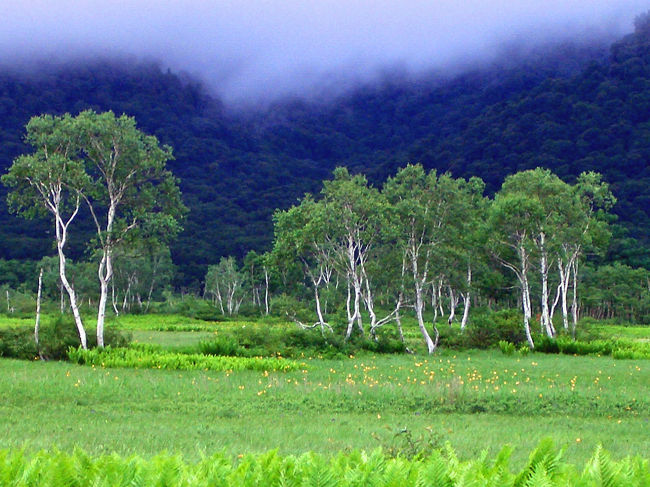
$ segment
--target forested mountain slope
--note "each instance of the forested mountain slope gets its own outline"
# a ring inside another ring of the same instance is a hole
[[[26,123],[35,113],[76,113],[86,108],[123,112],[135,117],[141,129],[173,147],[176,158],[170,165],[180,179],[185,203],[190,209],[184,232],[173,247],[173,257],[180,270],[178,284],[189,284],[202,279],[206,266],[225,254],[241,256],[251,249],[267,249],[271,239],[273,209],[289,207],[306,191],[315,192],[338,164],[366,173],[377,184],[409,161],[462,176],[478,175],[486,180],[490,191],[496,190],[507,173],[542,165],[568,180],[587,169],[603,172],[620,201],[615,210],[631,235],[643,242],[617,251],[634,264],[646,260],[650,236],[650,33],[648,18],[638,23],[635,33],[613,44],[609,55],[601,44],[589,47],[565,45],[446,79],[439,76],[416,80],[393,77],[335,99],[321,102],[286,101],[246,114],[229,113],[196,82],[149,64],[98,62],[52,67],[30,75],[0,72],[0,172],[4,172],[15,156],[27,150],[21,141]],[[53,251],[48,224],[23,221],[7,213],[5,202],[6,189],[0,188],[0,258],[38,258]],[[82,255],[84,234],[78,232],[76,255]]]

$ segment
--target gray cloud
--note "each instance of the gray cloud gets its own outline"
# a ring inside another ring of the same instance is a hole
[[[196,74],[230,102],[296,93],[306,93],[319,87],[372,79],[378,72],[394,66],[413,73],[490,59],[504,43],[521,42],[529,45],[555,38],[575,38],[605,33],[618,35],[631,30],[634,17],[649,8],[646,0],[277,0],[13,0],[0,4],[0,61],[7,63],[29,63],[36,59],[68,60],[77,56],[115,56],[132,55],[158,59],[171,68]]]

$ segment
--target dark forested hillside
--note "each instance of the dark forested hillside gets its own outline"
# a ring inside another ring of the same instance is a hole
[[[650,233],[650,24],[647,16],[637,21],[636,32],[613,44],[609,55],[603,46],[580,47],[563,45],[446,79],[440,76],[416,80],[391,78],[326,102],[286,101],[247,115],[230,115],[200,84],[149,64],[98,62],[52,67],[31,75],[0,72],[0,172],[4,172],[14,157],[27,150],[21,141],[26,123],[35,113],[77,113],[84,109],[109,110],[134,116],[140,128],[174,148],[173,172],[180,178],[184,201],[190,209],[184,232],[173,247],[173,257],[180,270],[179,285],[200,281],[208,264],[217,262],[222,255],[242,255],[251,249],[262,250],[270,245],[273,209],[289,207],[305,192],[316,192],[335,166],[344,165],[367,174],[377,184],[409,161],[462,176],[478,175],[485,180],[493,192],[508,173],[538,166],[548,167],[569,181],[584,170],[599,170],[611,184],[619,202],[615,210],[629,235],[641,244],[619,244],[616,255],[636,264],[647,261]],[[38,258],[53,251],[46,223],[23,221],[6,213],[5,188],[0,188],[0,258]],[[83,252],[80,232],[75,254]]]

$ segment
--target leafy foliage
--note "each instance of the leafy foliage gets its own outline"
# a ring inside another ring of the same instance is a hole
[[[557,338],[541,337],[535,349],[538,352],[555,354],[560,353],[570,355],[610,355],[617,359],[650,359],[650,344],[646,342],[621,339],[595,340],[587,341],[575,340],[561,336]]]
[[[301,365],[296,362],[278,358],[269,358],[253,357],[249,358],[235,357],[212,356],[197,354],[187,354],[166,352],[159,348],[149,345],[133,345],[128,348],[112,348],[85,350],[78,348],[70,348],[67,355],[71,361],[82,365],[90,365],[99,367],[138,368],[146,368],[180,370],[211,370],[216,371],[255,370],[284,371],[297,370]]]
[[[67,352],[69,348],[79,346],[79,338],[74,329],[74,324],[66,317],[60,315],[41,326],[39,332],[39,348],[36,347],[33,328],[17,327],[0,328],[0,357],[7,357],[32,360],[40,356],[47,360],[64,360],[68,357]],[[130,334],[110,327],[105,334],[106,343],[114,347],[127,347],[131,339]],[[96,338],[91,334],[88,341],[88,347],[96,347]]]
[[[374,340],[359,337],[349,341],[344,341],[342,336],[327,332],[323,334],[317,330],[301,329],[292,324],[291,328],[267,326],[253,326],[232,328],[219,331],[217,336],[211,340],[200,342],[199,347],[201,353],[213,355],[236,356],[244,357],[267,356],[301,357],[305,356],[338,357],[348,356],[362,350],[378,353],[402,353],[406,350],[404,343],[395,338],[383,335]]]
[[[515,477],[508,469],[509,450],[504,448],[491,466],[484,453],[479,459],[460,461],[450,448],[433,450],[429,455],[410,459],[386,456],[379,450],[370,453],[355,451],[328,458],[311,452],[298,457],[291,456],[281,457],[275,452],[246,456],[237,461],[232,461],[223,454],[209,456],[194,464],[184,462],[181,457],[162,454],[148,460],[135,456],[123,458],[116,455],[106,455],[94,458],[79,449],[70,454],[59,451],[43,451],[31,456],[22,451],[0,451],[0,482],[7,487],[25,487],[33,485],[44,487],[82,487],[102,485],[117,487],[150,485],[162,487],[183,486],[269,486],[350,487],[355,486],[374,487],[385,486],[416,487],[433,486],[456,487],[471,485],[484,485],[510,487],[569,487],[586,485],[644,487],[649,475],[648,460],[628,458],[614,462],[600,446],[581,474],[572,466],[561,462],[561,454],[554,449],[550,441],[544,440],[532,454],[526,467]]]

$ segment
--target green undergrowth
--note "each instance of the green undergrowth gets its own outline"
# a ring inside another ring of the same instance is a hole
[[[38,347],[35,341],[33,323],[30,327],[19,326],[0,328],[0,357],[6,357],[30,360],[41,358],[45,360],[66,360],[68,348],[79,346],[80,342],[75,326],[71,319],[62,315],[50,316],[41,326],[39,332],[39,342]],[[105,344],[120,347],[127,346],[131,340],[130,332],[125,332],[111,328],[106,328],[104,335]],[[88,347],[95,347],[97,343],[95,328],[86,328]]]
[[[217,331],[210,340],[200,341],[198,349],[204,354],[247,357],[262,356],[273,356],[279,354],[286,357],[301,357],[310,356],[322,358],[340,358],[362,351],[378,353],[403,353],[406,349],[405,345],[395,337],[386,334],[378,336],[376,340],[356,336],[345,342],[343,334],[311,329],[301,329],[294,325],[289,327],[267,326],[248,326],[234,327]]]
[[[594,355],[611,356],[616,359],[650,359],[650,342],[645,342],[626,339],[598,339],[589,341],[575,340],[565,336],[560,336],[556,338],[542,337],[536,344],[535,350],[542,353],[576,355]]]
[[[199,462],[189,463],[179,456],[160,454],[148,460],[138,456],[122,457],[115,454],[94,457],[77,448],[71,455],[55,450],[28,455],[21,451],[0,451],[0,484],[7,487],[102,486],[118,487],[159,486],[214,486],[262,486],[266,487],[285,486],[362,487],[397,486],[402,487],[438,486],[443,487],[470,486],[536,487],[607,486],[647,487],[650,483],[650,470],[647,459],[630,456],[616,462],[600,445],[584,466],[571,465],[563,460],[562,451],[555,448],[550,440],[545,439],[537,446],[522,469],[513,472],[509,464],[511,449],[505,446],[495,458],[489,458],[486,451],[475,459],[461,460],[453,449],[448,446],[409,458],[400,454],[388,455],[380,449],[368,452],[358,450],[326,456],[309,452],[298,456],[281,456],[275,451],[259,454],[247,454],[234,459],[223,453],[203,457]]]
[[[157,346],[140,344],[128,347],[116,348],[107,347],[103,349],[84,350],[80,348],[70,348],[67,353],[71,362],[81,365],[89,365],[97,367],[166,369],[175,370],[234,371],[245,370],[272,371],[288,371],[300,369],[301,365],[297,362],[279,358],[245,357],[231,357],[196,354],[185,354],[166,351]]]

